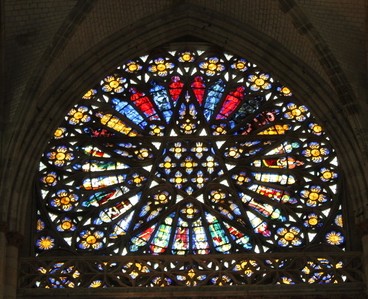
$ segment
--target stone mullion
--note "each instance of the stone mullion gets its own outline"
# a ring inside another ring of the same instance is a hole
[[[365,277],[366,285],[368,284],[368,220],[365,220],[358,225],[359,230],[360,228],[362,247],[362,266]]]

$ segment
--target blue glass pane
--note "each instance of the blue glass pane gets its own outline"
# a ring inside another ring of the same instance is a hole
[[[164,86],[160,85],[159,86],[156,82],[152,82],[152,87],[150,90],[150,92],[156,105],[158,108],[162,113],[166,122],[168,123],[169,122],[171,118],[173,113],[168,94]]]
[[[204,108],[204,115],[207,120],[210,120],[212,115],[220,100],[224,91],[224,84],[222,80],[218,80],[215,84],[210,87],[205,101]]]
[[[145,128],[147,126],[147,122],[145,122],[144,118],[138,113],[132,105],[124,101],[120,101],[120,100],[115,98],[113,99],[112,100],[113,106],[115,109],[117,111],[128,118],[130,120],[141,127],[141,128]]]

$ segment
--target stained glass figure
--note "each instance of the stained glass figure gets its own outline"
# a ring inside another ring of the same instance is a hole
[[[171,96],[173,103],[174,107],[182,91],[184,85],[185,84],[181,81],[180,76],[173,76],[170,83],[169,84],[169,92]]]
[[[205,92],[205,83],[203,82],[203,78],[200,76],[196,76],[194,79],[194,81],[191,86],[198,102],[201,106],[202,105]]]
[[[231,91],[226,97],[219,113],[216,118],[219,119],[226,118],[233,112],[234,112],[243,99],[244,98],[244,94],[245,88],[242,86],[238,87],[237,87],[235,91]]]
[[[295,249],[304,250],[318,245],[343,250],[346,242],[341,206],[338,198],[340,175],[336,153],[323,127],[304,104],[299,102],[290,89],[246,59],[214,51],[209,52],[192,49],[182,51],[160,52],[128,61],[87,91],[80,100],[65,116],[64,120],[55,131],[40,161],[38,185],[39,194],[37,227],[35,245],[37,255],[69,251],[74,254],[133,255],[161,254],[178,255],[228,253],[268,253]],[[308,277],[311,282],[333,280],[319,268],[323,265],[310,262],[305,271],[316,269],[321,272]],[[247,275],[257,271],[257,264],[250,260],[235,266]],[[187,274],[197,278],[191,281],[183,279],[183,283],[191,285],[200,282],[191,268]],[[212,283],[216,284],[231,278],[218,276]],[[282,283],[293,283],[287,276]],[[156,279],[154,283],[172,283]],[[104,285],[97,281],[92,285]],[[51,282],[57,287],[60,282]]]
[[[137,107],[142,112],[151,119],[157,119],[156,112],[154,107],[150,99],[143,93],[138,91],[135,87],[131,87],[129,90],[131,94],[130,99]]]
[[[215,84],[210,87],[207,96],[205,100],[203,113],[207,121],[209,121],[214,111],[221,99],[224,91],[224,84],[223,82],[220,78]]]
[[[172,115],[172,111],[171,106],[167,92],[164,86],[160,85],[159,85],[154,81],[150,84],[152,84],[152,88],[150,90],[151,95],[153,96],[153,100],[158,108],[162,113],[165,120],[168,122],[170,121]]]

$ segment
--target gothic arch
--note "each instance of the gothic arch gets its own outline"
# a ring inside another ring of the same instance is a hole
[[[116,61],[124,61],[162,45],[169,45],[178,42],[190,44],[202,40],[213,44],[226,51],[249,57],[260,66],[275,74],[280,81],[287,83],[298,93],[298,97],[312,108],[313,112],[321,121],[332,138],[340,159],[344,176],[348,178],[346,182],[346,201],[353,202],[355,210],[359,208],[367,188],[365,174],[359,162],[361,151],[359,142],[351,136],[356,136],[343,106],[337,99],[341,99],[341,95],[333,89],[311,69],[273,39],[259,33],[257,29],[245,24],[241,24],[226,19],[213,11],[203,15],[196,7],[183,5],[181,9],[167,11],[158,16],[138,22],[130,27],[115,33],[100,43],[98,47],[91,49],[66,68],[55,81],[41,95],[33,86],[28,89],[29,99],[37,98],[32,107],[23,116],[23,122],[19,124],[18,136],[13,141],[13,166],[8,173],[12,184],[6,191],[5,196],[9,212],[8,217],[11,230],[26,232],[28,208],[32,205],[32,183],[31,179],[37,168],[38,159],[53,131],[67,111],[86,90],[116,66]],[[30,157],[27,161],[14,158],[17,156]],[[339,89],[351,89],[343,82]],[[32,152],[31,157],[26,153]],[[26,131],[25,127],[32,128]],[[352,212],[349,217],[353,217]]]
[[[233,53],[251,57],[260,67],[264,65],[282,81],[287,83],[297,91],[300,98],[311,107],[316,107],[314,113],[322,121],[336,143],[336,147],[341,157],[344,171],[348,177],[357,177],[356,172],[363,172],[359,163],[360,150],[358,142],[350,139],[354,135],[341,106],[336,103],[336,93],[306,65],[288,52],[284,47],[271,38],[257,33],[257,29],[245,24],[238,24],[234,21],[226,19],[214,12],[200,13],[196,7],[184,5],[182,9],[172,10],[164,12],[160,15],[139,22],[135,25],[115,33],[105,40],[96,48],[90,50],[71,65],[67,66],[54,83],[42,94],[29,89],[29,97],[37,96],[37,102],[24,117],[24,123],[33,125],[31,131],[20,129],[18,137],[13,142],[15,146],[13,150],[15,154],[30,152],[35,154],[27,161],[19,160],[18,166],[12,168],[10,173],[13,178],[13,185],[8,190],[8,197],[13,199],[8,202],[10,225],[12,230],[24,231],[24,221],[19,223],[19,219],[25,219],[26,209],[29,205],[31,185],[30,179],[35,171],[38,156],[50,135],[50,129],[55,127],[58,122],[79,95],[94,82],[109,70],[113,68],[116,61],[123,61],[138,54],[142,54],[163,44],[169,44],[176,40],[182,40],[186,43],[191,43],[191,37],[209,42]],[[358,205],[361,196],[351,190],[366,190],[365,179],[347,181],[347,194],[355,194],[354,202]],[[21,201],[24,208],[18,209]],[[22,173],[22,177],[18,177],[17,173]],[[19,187],[19,181],[24,182]]]

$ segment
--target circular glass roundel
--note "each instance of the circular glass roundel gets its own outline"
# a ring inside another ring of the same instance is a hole
[[[97,252],[101,254],[206,254],[213,253],[270,252],[305,249],[317,245],[344,247],[344,239],[341,209],[337,196],[339,174],[336,155],[323,128],[313,116],[308,108],[297,100],[290,89],[246,59],[214,51],[185,50],[160,52],[128,61],[103,78],[96,86],[86,92],[82,98],[65,116],[64,120],[56,130],[41,159],[39,178],[40,197],[38,211],[36,251],[40,253],[58,250],[69,250],[75,252]]]

